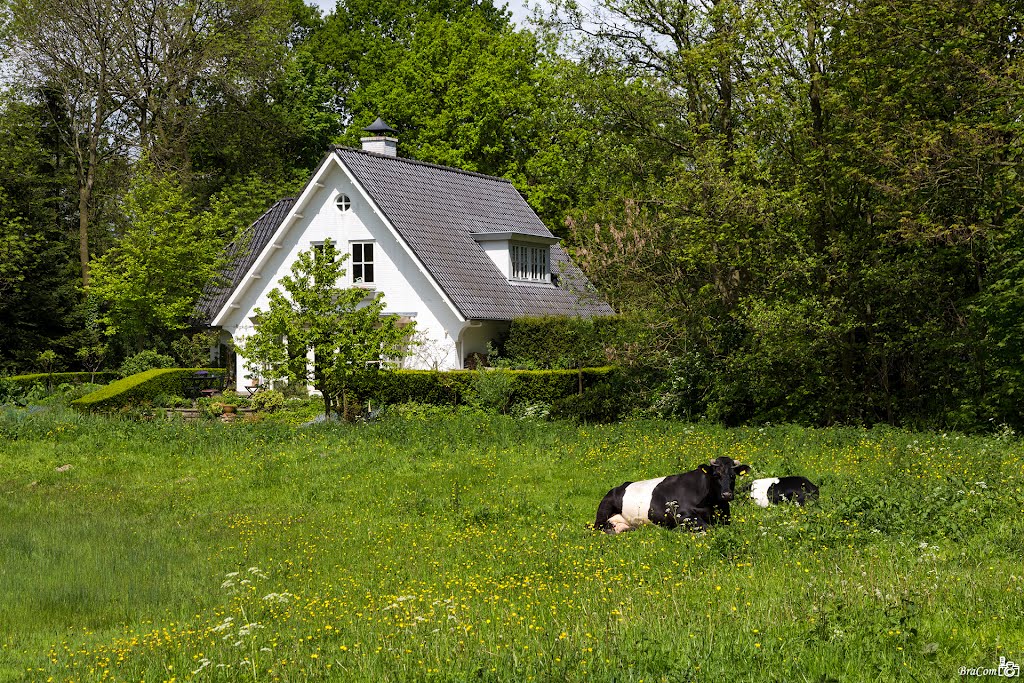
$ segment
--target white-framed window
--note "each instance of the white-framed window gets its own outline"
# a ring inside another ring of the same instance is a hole
[[[371,284],[375,282],[374,265],[374,242],[353,242],[351,245],[351,259],[352,281],[356,284]]]
[[[342,193],[337,196],[336,201],[336,205],[339,211],[344,212],[351,210],[352,204],[351,199],[347,194]]]
[[[550,278],[549,259],[549,246],[534,246],[511,244],[510,249],[512,279],[540,282],[548,282]]]

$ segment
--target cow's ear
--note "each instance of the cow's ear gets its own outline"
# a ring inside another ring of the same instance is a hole
[[[702,464],[697,468],[705,474],[710,474],[708,475],[714,474],[714,469],[711,465],[707,464]]]
[[[750,472],[751,468],[749,465],[741,464],[734,467],[735,474],[739,476],[743,476]]]

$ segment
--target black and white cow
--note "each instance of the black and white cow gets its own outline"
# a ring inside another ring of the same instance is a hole
[[[749,471],[751,467],[736,462],[727,457],[720,457],[708,464],[704,464],[690,472],[636,482],[626,482],[608,492],[599,504],[594,528],[610,533],[618,533],[636,528],[644,524],[651,523],[670,528],[682,526],[703,529],[716,522],[728,523],[730,510],[729,502],[734,498],[734,486],[736,477]]]
[[[751,485],[750,495],[759,506],[764,507],[786,501],[802,505],[809,500],[815,500],[819,494],[819,487],[803,476],[787,476],[775,478],[765,478],[754,480]]]

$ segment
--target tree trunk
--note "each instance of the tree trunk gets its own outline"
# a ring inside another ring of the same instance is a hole
[[[88,288],[89,284],[89,238],[88,240],[90,214],[89,213],[89,205],[91,198],[91,187],[84,183],[79,189],[79,251],[82,281],[83,288]]]

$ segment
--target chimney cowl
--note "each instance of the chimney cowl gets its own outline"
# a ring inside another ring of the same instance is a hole
[[[397,138],[391,135],[397,132],[379,117],[375,121],[364,129],[362,129],[371,135],[361,138],[362,150],[387,156],[397,157]]]
[[[373,123],[363,129],[363,130],[376,136],[385,136],[388,134],[395,134],[398,132],[385,122],[379,115]]]

